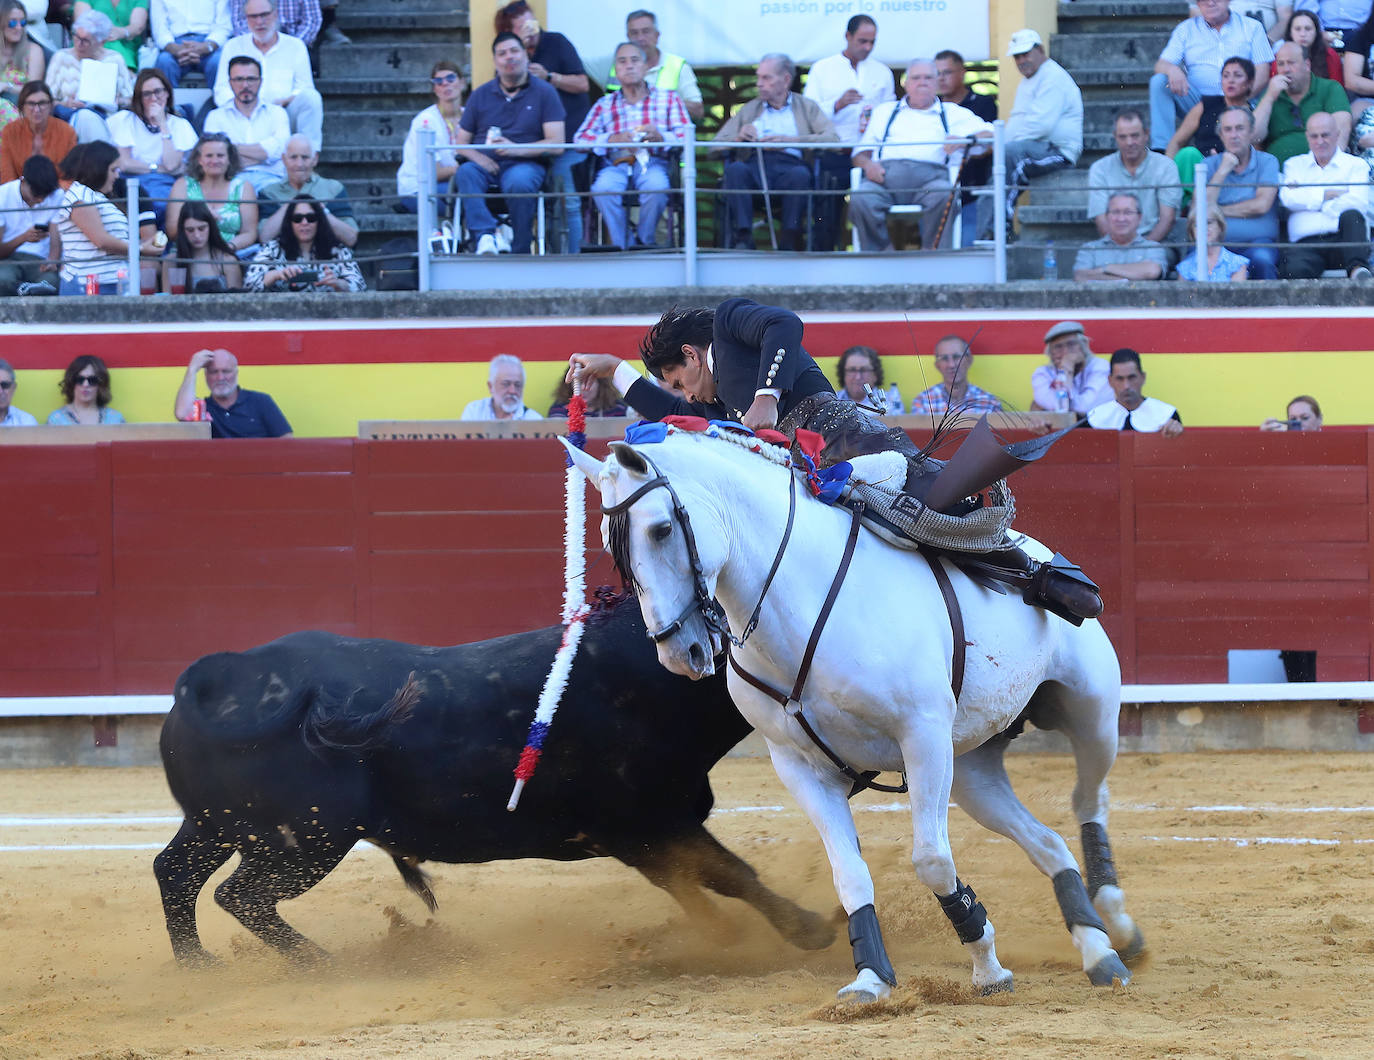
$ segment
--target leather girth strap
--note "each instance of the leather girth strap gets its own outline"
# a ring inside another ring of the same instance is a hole
[[[966,638],[961,608],[949,577],[937,555],[923,549],[921,553],[930,567],[946,606],[953,635],[953,647],[951,665],[951,686],[956,703],[961,693],[966,663]]]

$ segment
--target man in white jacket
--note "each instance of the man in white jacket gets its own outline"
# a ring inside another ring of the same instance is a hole
[[[1369,176],[1366,162],[1341,150],[1337,123],[1330,113],[1316,113],[1308,119],[1305,130],[1310,152],[1287,159],[1283,166],[1279,199],[1288,212],[1288,237],[1293,246],[1283,252],[1279,269],[1280,279],[1317,278],[1326,268],[1344,268],[1351,279],[1368,283],[1372,278],[1369,266]]]

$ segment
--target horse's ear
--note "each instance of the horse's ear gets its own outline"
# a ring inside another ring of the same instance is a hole
[[[571,444],[560,435],[558,439],[569,453],[574,465],[583,472],[593,485],[600,491],[600,475],[603,464],[581,449]]]
[[[644,457],[640,454],[629,444],[623,441],[611,441],[610,446],[611,452],[621,467],[634,474],[645,476],[649,475],[649,467]]]

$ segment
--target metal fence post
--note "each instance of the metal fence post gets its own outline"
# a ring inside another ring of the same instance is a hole
[[[698,249],[696,188],[697,184],[695,128],[689,125],[685,133],[683,165],[681,169],[683,204],[683,237],[685,260],[684,282],[687,287],[695,287],[698,282]]]
[[[141,292],[140,241],[138,237],[139,223],[139,182],[136,176],[126,178],[126,213],[129,220],[128,225],[129,236],[126,240],[127,274],[127,288],[124,293],[130,296],[139,296]]]
[[[1005,283],[1007,279],[1006,216],[1007,194],[1005,160],[1005,122],[999,119],[994,122],[993,157],[993,196],[994,254],[994,281],[999,284]]]
[[[417,287],[419,292],[427,292],[431,290],[430,271],[430,236],[436,226],[434,218],[434,202],[437,190],[434,161],[434,148],[435,136],[432,130],[425,129],[419,132],[419,180],[417,204]]]
[[[1205,164],[1198,163],[1194,169],[1194,186],[1193,213],[1195,220],[1195,235],[1198,266],[1198,281],[1204,281],[1209,278],[1208,255],[1207,213],[1208,209],[1207,194],[1207,173]]]

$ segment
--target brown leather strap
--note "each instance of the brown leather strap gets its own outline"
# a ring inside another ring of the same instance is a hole
[[[921,554],[927,561],[944,600],[949,617],[953,635],[951,686],[956,702],[961,694],[966,662],[966,638],[961,608],[949,577],[938,557],[922,548]]]

